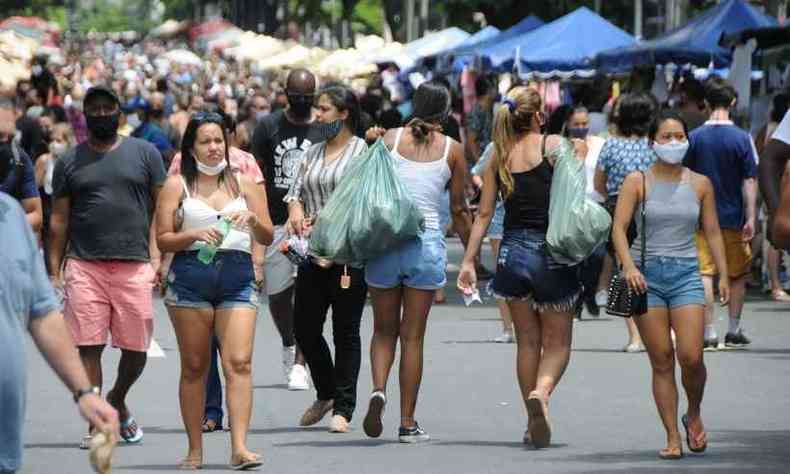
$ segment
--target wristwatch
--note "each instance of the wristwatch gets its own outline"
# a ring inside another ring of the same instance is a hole
[[[98,396],[100,395],[100,389],[96,386],[92,386],[92,387],[80,389],[74,392],[73,397],[75,403],[79,403],[79,400],[85,395],[90,394],[94,394]]]

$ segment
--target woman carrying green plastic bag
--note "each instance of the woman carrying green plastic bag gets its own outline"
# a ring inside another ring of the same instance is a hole
[[[432,81],[420,85],[413,98],[414,117],[405,127],[385,132],[383,140],[390,152],[397,175],[425,219],[425,230],[416,238],[392,248],[386,253],[366,262],[366,279],[372,296],[375,322],[371,348],[371,362],[374,388],[363,425],[365,433],[371,437],[379,437],[383,431],[382,415],[386,399],[386,386],[395,357],[397,342],[401,340],[400,381],[400,416],[399,441],[405,443],[420,443],[431,438],[417,423],[414,416],[418,391],[422,377],[423,345],[428,315],[433,302],[435,290],[445,286],[446,248],[443,233],[439,225],[439,210],[442,195],[449,182],[453,219],[457,232],[466,240],[471,226],[471,216],[465,203],[464,186],[467,170],[461,144],[442,134],[440,125],[450,112],[450,94],[445,86]],[[380,136],[384,130],[370,130],[369,135]]]
[[[549,222],[546,238],[547,248],[556,262],[567,265],[577,265],[589,257],[595,249],[607,241],[611,226],[611,218],[604,208],[586,196],[586,179],[583,161],[576,158],[573,146],[566,140],[562,140],[559,147],[553,153],[555,161],[550,199]]]
[[[379,256],[399,244],[417,237],[423,229],[423,217],[396,173],[390,154],[380,139],[374,145],[351,164],[319,215],[310,237],[309,250],[311,254],[341,264],[350,264],[361,267],[366,261]]]

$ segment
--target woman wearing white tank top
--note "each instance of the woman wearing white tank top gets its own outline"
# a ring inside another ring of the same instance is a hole
[[[416,423],[414,416],[418,391],[422,376],[423,346],[427,320],[436,290],[445,286],[446,249],[443,232],[439,224],[439,210],[442,195],[449,181],[453,218],[457,231],[466,242],[471,226],[471,216],[465,202],[464,186],[467,170],[461,144],[442,134],[440,124],[450,112],[450,93],[444,85],[429,81],[420,86],[414,96],[414,119],[405,127],[385,132],[383,141],[391,151],[394,166],[399,177],[425,218],[425,231],[418,237],[381,256],[366,263],[366,280],[372,296],[375,322],[371,348],[371,362],[374,389],[363,425],[366,434],[371,437],[379,437],[383,429],[381,418],[386,400],[386,385],[395,356],[397,341],[401,341],[400,379],[401,409],[399,440],[405,443],[427,442],[431,437]],[[384,130],[369,130],[369,137],[380,136]]]
[[[204,382],[210,365],[210,341],[215,331],[220,343],[220,352],[226,381],[231,430],[231,467],[238,469],[262,465],[262,457],[247,449],[246,438],[252,402],[251,361],[258,303],[251,257],[252,239],[263,245],[271,244],[273,232],[264,189],[245,176],[235,177],[228,166],[228,140],[221,116],[215,113],[201,113],[192,116],[183,138],[181,174],[169,177],[160,194],[157,210],[157,242],[162,251],[175,253],[168,277],[168,288],[165,302],[177,336],[181,361],[179,394],[182,414],[189,442],[188,454],[178,467],[185,469],[200,469],[203,458],[202,431],[205,391]],[[206,263],[198,259],[198,250],[207,243],[218,248],[212,260]],[[225,237],[215,226],[220,218],[230,219],[232,227]]]

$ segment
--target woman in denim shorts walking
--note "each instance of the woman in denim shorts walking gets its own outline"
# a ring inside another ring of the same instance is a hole
[[[390,150],[397,174],[425,218],[425,230],[420,236],[366,263],[365,276],[373,300],[374,318],[374,332],[371,344],[371,362],[374,388],[363,425],[366,435],[377,438],[383,430],[381,418],[386,400],[386,385],[395,356],[397,341],[401,342],[400,380],[401,402],[401,416],[399,440],[404,443],[427,442],[431,437],[415,422],[414,415],[422,374],[424,338],[428,316],[436,290],[445,286],[446,248],[444,234],[439,222],[442,195],[449,182],[451,207],[455,229],[464,240],[469,234],[471,216],[465,202],[464,189],[466,165],[461,144],[443,134],[440,125],[450,112],[450,93],[444,85],[431,81],[421,85],[414,94],[414,117],[405,127],[387,131],[383,140]],[[369,131],[369,136],[383,132],[378,129]]]
[[[688,147],[686,123],[675,113],[663,111],[651,127],[649,136],[658,159],[646,172],[634,172],[627,176],[619,193],[612,233],[615,248],[630,287],[641,293],[647,292],[648,312],[634,319],[649,356],[653,374],[653,393],[667,436],[667,446],[658,453],[663,459],[679,459],[683,454],[677,419],[678,395],[675,377],[675,351],[681,368],[682,379],[688,400],[688,410],[682,418],[689,449],[694,452],[703,452],[708,444],[700,414],[700,408],[707,376],[703,358],[704,313],[705,300],[694,236],[700,222],[717,266],[721,270],[719,288],[722,305],[729,300],[729,283],[723,241],[717,218],[714,190],[709,179],[681,166]],[[636,220],[638,236],[630,250],[626,233],[631,221]],[[646,237],[645,262],[640,262],[642,234]],[[634,218],[635,210],[639,216],[641,207],[645,205],[645,229],[640,218]],[[676,334],[676,352],[671,339],[670,330]],[[644,274],[637,267],[640,263],[644,267]]]
[[[509,92],[502,106],[497,110],[494,125],[495,156],[485,171],[479,215],[475,222],[458,280],[458,287],[467,293],[473,290],[477,281],[474,263],[482,239],[494,215],[496,195],[502,195],[505,205],[504,231],[493,284],[494,294],[507,300],[515,328],[517,348],[517,375],[529,418],[523,442],[546,448],[550,444],[551,432],[548,416],[548,400],[569,362],[573,311],[580,294],[580,285],[576,268],[557,264],[548,253],[545,241],[549,217],[549,206],[554,158],[550,152],[558,147],[561,138],[555,135],[545,137],[541,132],[543,121],[541,96],[535,89],[517,86]],[[583,141],[575,141],[577,155],[582,157],[587,153]]]
[[[181,149],[182,161],[180,175],[169,177],[160,194],[157,211],[157,231],[159,248],[165,252],[175,252],[169,275],[165,301],[178,341],[181,363],[179,394],[182,414],[189,442],[188,454],[179,467],[183,469],[201,469],[203,457],[202,434],[206,378],[210,362],[210,341],[215,331],[218,336],[223,369],[226,378],[231,431],[231,467],[238,469],[260,466],[263,458],[247,449],[246,438],[252,407],[251,361],[258,303],[251,253],[251,238],[264,245],[272,243],[273,229],[268,212],[265,190],[246,176],[234,176],[229,165],[227,132],[221,116],[215,113],[194,114],[186,129]],[[218,249],[209,262],[198,258],[199,250],[206,245],[211,245]],[[225,235],[215,226],[223,218],[230,220],[232,227]]]

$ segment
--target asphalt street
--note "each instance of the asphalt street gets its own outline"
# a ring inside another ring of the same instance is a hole
[[[434,438],[429,444],[410,446],[397,443],[398,405],[398,376],[391,378],[384,434],[379,440],[366,439],[361,427],[371,386],[368,347],[372,330],[372,311],[368,305],[362,318],[363,362],[358,390],[359,398],[351,434],[328,434],[325,422],[307,429],[298,427],[299,417],[314,398],[314,392],[288,392],[282,382],[279,341],[266,308],[262,309],[257,330],[254,360],[254,409],[248,446],[265,455],[264,472],[318,474],[338,473],[379,474],[415,472],[436,474],[577,473],[790,473],[790,307],[751,294],[744,315],[745,325],[754,342],[749,350],[705,353],[709,379],[702,411],[710,442],[707,454],[663,462],[656,457],[665,440],[651,395],[649,366],[646,354],[626,354],[619,351],[627,338],[622,320],[604,316],[575,323],[571,363],[551,402],[554,446],[541,450],[525,448],[520,441],[527,421],[515,378],[515,345],[490,342],[499,332],[498,314],[492,299],[467,309],[454,289],[455,273],[448,275],[448,303],[432,309],[426,338],[425,369],[416,419]],[[130,393],[129,406],[146,433],[142,445],[118,447],[113,473],[168,473],[186,453],[186,439],[179,412],[177,393],[179,362],[174,333],[161,301],[156,302],[155,339],[164,351],[164,357],[151,358],[140,381]],[[29,344],[29,386],[24,473],[53,473],[74,474],[90,472],[86,452],[76,448],[86,426],[79,421],[71,397]],[[229,434],[219,432],[205,435],[204,472],[226,472],[229,459]],[[105,381],[114,381],[119,352],[109,349],[105,354]],[[460,261],[460,245],[450,242],[450,262]],[[720,332],[726,330],[723,311],[718,312]]]

